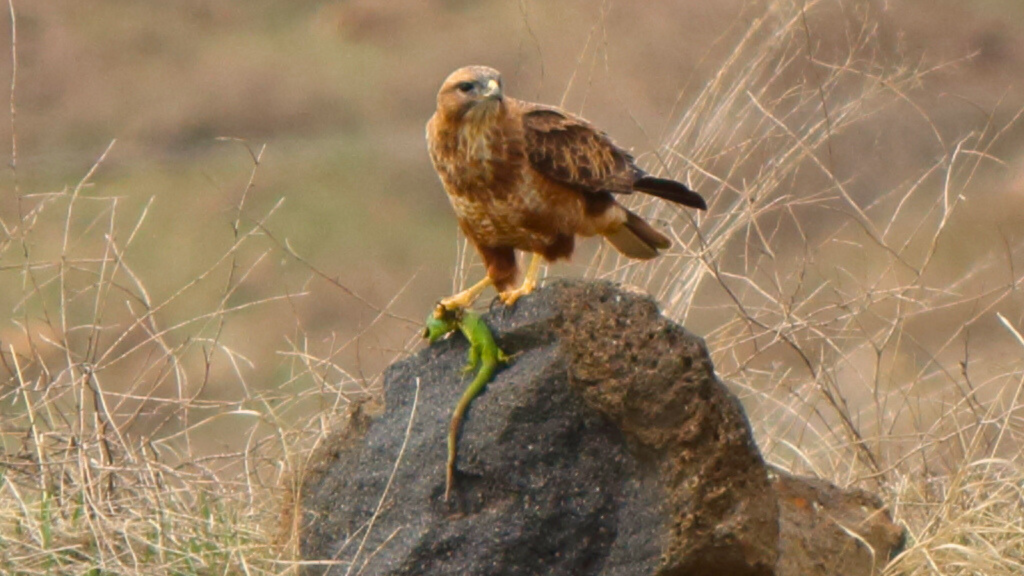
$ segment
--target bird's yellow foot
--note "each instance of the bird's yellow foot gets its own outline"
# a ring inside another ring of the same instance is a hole
[[[436,320],[444,320],[452,316],[458,310],[467,308],[472,304],[472,300],[456,299],[452,297],[439,300],[434,309],[433,315]]]
[[[542,257],[537,253],[533,254],[522,285],[518,288],[498,293],[499,297],[505,305],[511,306],[521,297],[531,293],[536,287],[542,261]]]
[[[436,306],[434,312],[435,318],[440,319],[444,318],[448,312],[456,310],[469,308],[473,304],[480,294],[486,287],[491,285],[491,281],[487,276],[484,279],[471,287],[454,295],[441,299]]]
[[[499,293],[499,297],[506,306],[511,306],[521,297],[530,294],[536,287],[536,282],[528,279],[518,288]]]

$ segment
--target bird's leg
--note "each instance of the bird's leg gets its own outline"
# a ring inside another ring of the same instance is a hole
[[[467,289],[454,295],[441,299],[435,309],[434,314],[436,318],[442,318],[447,311],[463,308],[467,308],[472,305],[483,290],[492,284],[490,277],[485,277],[484,279]]]
[[[537,287],[537,280],[542,262],[542,255],[534,253],[526,273],[522,285],[518,288],[502,292],[498,295],[504,303],[509,306],[513,305],[520,297],[531,293]]]

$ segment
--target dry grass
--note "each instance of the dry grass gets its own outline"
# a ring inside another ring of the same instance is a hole
[[[292,527],[282,525],[284,505],[308,453],[353,398],[373,396],[366,382],[340,369],[336,357],[352,345],[352,340],[311,341],[298,321],[292,333],[279,335],[284,347],[272,358],[248,358],[228,343],[232,322],[244,314],[289,315],[307,291],[267,296],[258,279],[271,256],[289,258],[318,275],[266,229],[276,207],[257,217],[245,205],[258,173],[263,150],[249,150],[253,167],[230,224],[234,242],[199,275],[165,296],[154,297],[134,267],[133,241],[145,230],[148,207],[127,217],[119,207],[122,199],[105,195],[93,181],[116,146],[112,143],[78,184],[56,193],[19,194],[15,216],[2,222],[5,238],[0,246],[5,288],[22,290],[0,351],[5,377],[0,400],[0,571],[10,574],[209,574],[218,573],[282,574],[297,567]],[[269,371],[277,379],[270,389],[260,386]]]
[[[360,336],[393,316],[308,264],[270,229],[281,204],[253,198],[265,151],[242,142],[223,142],[244,151],[251,163],[239,189],[224,194],[237,200],[220,229],[206,231],[205,251],[182,258],[198,271],[185,282],[169,286],[163,270],[177,263],[152,263],[139,245],[145,236],[168,229],[151,218],[153,198],[141,205],[115,192],[117,147],[113,141],[79,180],[58,191],[24,190],[25,170],[19,164],[17,35],[12,33],[11,131],[13,188],[0,205],[0,286],[9,315],[0,332],[0,547],[0,572],[7,574],[293,574],[299,567],[290,495],[311,451],[351,400],[373,396],[374,382],[340,367]],[[354,336],[311,335],[300,309],[317,282],[343,295],[352,309],[373,311]],[[275,340],[275,355],[247,357],[248,340]],[[298,290],[267,279],[286,274],[308,279]],[[250,332],[253,325],[270,329],[293,325],[270,336]],[[173,246],[181,240],[169,234],[161,241]]]
[[[1013,230],[977,231],[978,197],[1005,179],[1005,168],[991,151],[1018,125],[980,122],[972,133],[949,135],[932,117],[924,85],[940,70],[891,62],[867,3],[837,15],[832,3],[779,1],[737,33],[737,46],[706,88],[680,95],[687,108],[649,166],[690,176],[694,187],[712,199],[709,214],[697,217],[653,203],[641,208],[673,229],[679,249],[649,265],[621,261],[605,250],[597,253],[588,273],[645,286],[664,304],[665,312],[706,337],[720,373],[742,393],[766,456],[778,465],[879,492],[910,531],[910,545],[890,566],[888,574],[1019,574],[1024,563],[1024,459],[1020,455],[1024,430],[1024,339],[1021,335],[1021,234]],[[0,335],[4,379],[0,396],[0,571],[15,574],[277,574],[297,571],[294,486],[308,455],[351,399],[376,395],[375,382],[343,367],[358,337],[314,338],[295,310],[316,284],[269,294],[265,280],[284,259],[335,291],[345,287],[311,267],[273,230],[277,205],[254,214],[250,193],[259,174],[262,150],[249,149],[252,169],[228,224],[231,240],[193,279],[172,289],[152,289],[132,248],[147,228],[148,207],[128,212],[122,198],[105,194],[102,173],[113,147],[79,181],[58,192],[16,190],[1,212],[0,282],[17,296]],[[866,173],[862,161],[880,138],[880,122],[929,135],[921,155],[890,180]],[[229,337],[241,317],[251,327],[253,314],[275,327],[292,320],[275,357],[247,357]],[[376,308],[362,332],[392,314]],[[349,294],[351,307],[373,308],[365,299]]]
[[[948,137],[931,119],[923,86],[936,71],[902,64],[884,65],[875,16],[866,4],[852,11],[838,43],[816,33],[807,23],[835,8],[831,2],[777,3],[750,27],[716,78],[698,93],[659,154],[667,171],[691,174],[693,186],[713,199],[708,215],[697,217],[655,203],[646,212],[671,224],[681,249],[651,265],[637,266],[603,250],[594,260],[594,273],[650,288],[668,313],[705,335],[720,374],[741,392],[767,458],[795,471],[812,473],[845,485],[859,485],[884,495],[896,519],[909,528],[910,545],[889,567],[890,574],[1020,574],[1024,567],[1024,341],[1021,337],[1022,236],[1015,230],[972,235],[969,212],[1006,176],[1005,165],[990,152],[1018,125],[1019,113],[1009,125],[980,124],[971,132]],[[870,155],[872,140],[891,136],[879,133],[878,117],[931,134],[926,156],[891,188],[873,188],[874,178],[860,172],[857,158]]]
[[[255,220],[246,215],[244,191],[233,226],[235,242],[201,274],[166,297],[154,299],[133,267],[133,241],[145,226],[146,211],[126,217],[119,210],[119,197],[106,197],[91,183],[114,144],[76,186],[57,193],[20,195],[16,219],[4,221],[3,272],[21,281],[22,294],[3,339],[2,423],[0,441],[0,570],[9,574],[282,573],[294,558],[294,547],[270,545],[279,523],[282,489],[304,461],[296,446],[310,447],[342,409],[336,403],[366,391],[329,359],[314,358],[298,329],[278,358],[260,359],[260,369],[277,371],[280,385],[265,391],[252,386],[245,375],[256,362],[239,354],[221,339],[234,317],[260,309],[284,314],[303,293],[253,297],[251,276],[276,249],[262,229],[271,212]],[[177,320],[173,310],[183,299],[211,303],[202,314]],[[253,179],[261,153],[253,153]]]

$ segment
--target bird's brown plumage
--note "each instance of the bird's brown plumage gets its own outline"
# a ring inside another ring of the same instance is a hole
[[[542,255],[548,262],[572,256],[576,236],[604,235],[619,251],[633,258],[651,258],[670,245],[670,240],[617,202],[614,195],[641,191],[691,207],[706,209],[703,198],[678,182],[653,177],[637,167],[632,156],[614,144],[608,136],[583,119],[558,108],[523,101],[503,96],[500,73],[490,67],[472,66],[454,71],[444,82],[437,96],[437,109],[427,125],[427,138],[430,155],[454,209],[461,229],[480,252],[491,281],[500,292],[507,294],[517,274],[515,249]]]

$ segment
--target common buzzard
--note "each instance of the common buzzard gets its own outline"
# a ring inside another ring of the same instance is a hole
[[[603,235],[621,254],[638,259],[651,259],[670,246],[671,240],[615,200],[616,196],[642,192],[693,208],[707,209],[704,199],[681,183],[648,175],[634,163],[634,158],[586,120],[556,107],[522,101],[504,95],[499,71],[482,65],[460,68],[448,76],[438,92],[436,110],[426,127],[430,157],[453,206],[460,227],[479,252],[488,271],[485,279],[468,289],[440,301],[443,310],[469,306],[488,285],[494,284],[502,301],[509,305],[534,289],[541,262],[571,257],[576,236]],[[517,271],[515,249],[534,253],[522,286],[513,289]]]

